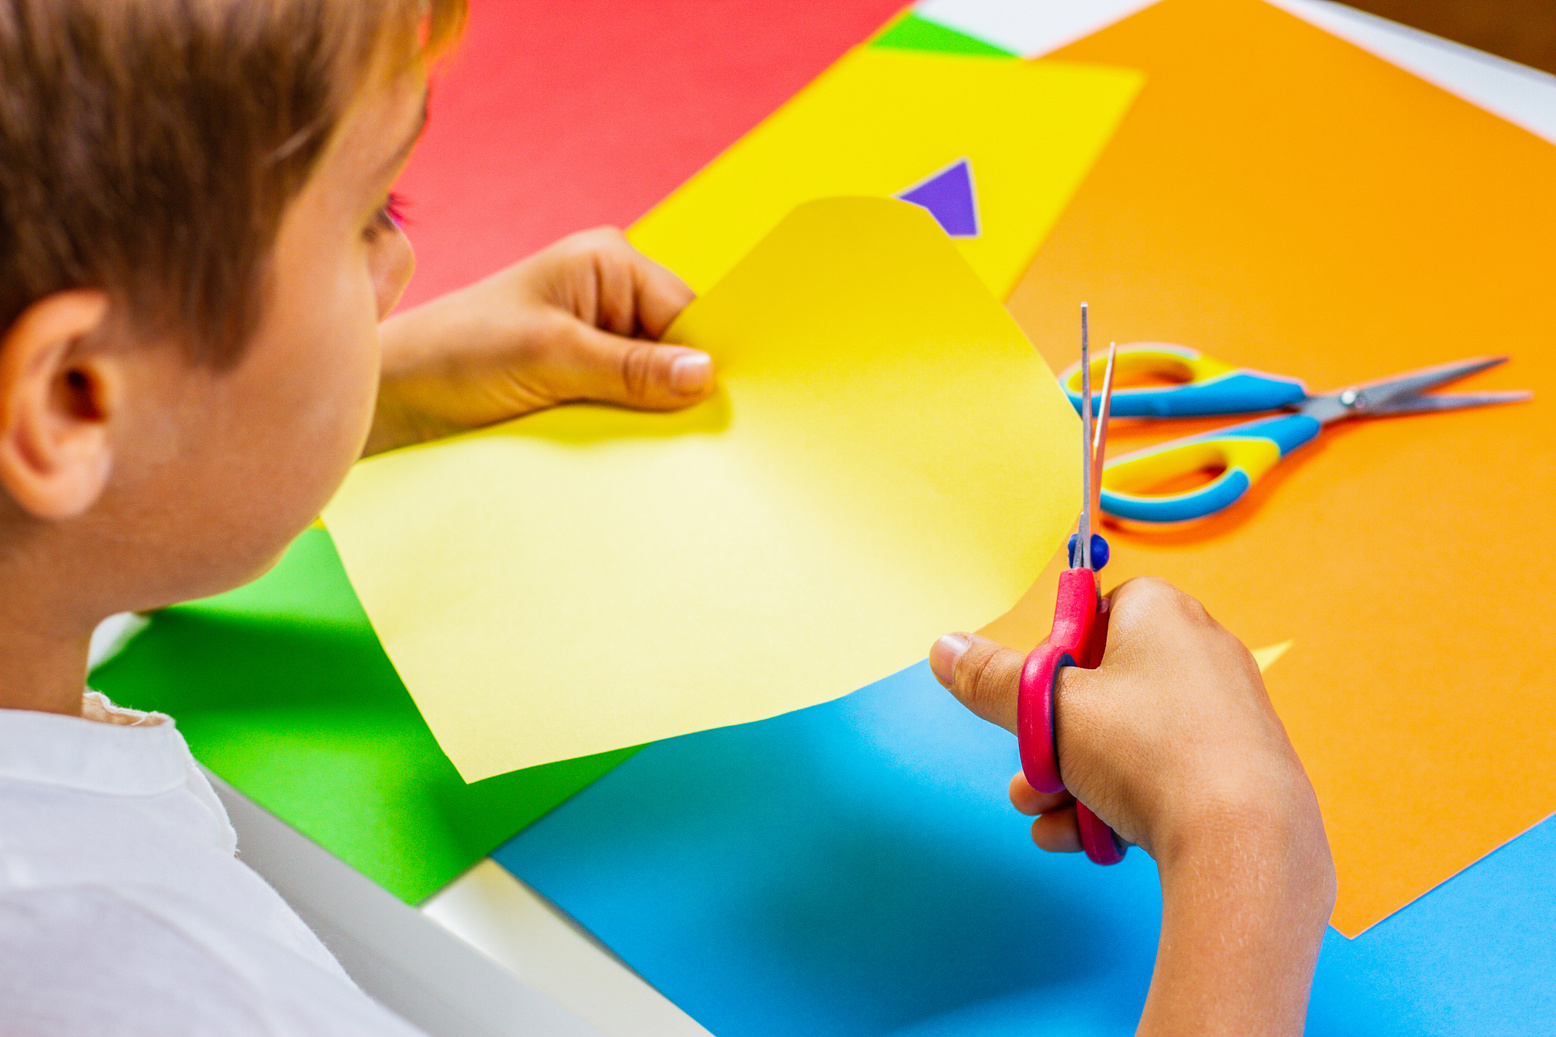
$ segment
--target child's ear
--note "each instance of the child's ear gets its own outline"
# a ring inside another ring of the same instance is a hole
[[[25,511],[41,519],[62,520],[82,515],[98,500],[108,480],[113,455],[107,427],[115,388],[112,369],[81,345],[102,327],[109,313],[106,293],[92,288],[57,292],[33,302],[0,337],[0,487]]]

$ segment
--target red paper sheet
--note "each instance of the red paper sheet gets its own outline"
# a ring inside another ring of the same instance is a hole
[[[601,224],[628,225],[789,98],[851,47],[865,40],[902,7],[902,0],[645,0],[567,0],[473,0],[465,39],[436,75],[429,127],[400,182],[420,263],[405,300],[412,305],[474,280],[573,231]]]

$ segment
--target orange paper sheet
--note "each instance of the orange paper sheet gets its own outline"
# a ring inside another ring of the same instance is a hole
[[[1163,575],[1200,597],[1215,616],[1252,646],[1294,642],[1267,675],[1267,684],[1318,791],[1340,879],[1335,927],[1353,936],[1556,811],[1556,288],[1556,148],[1272,7],[1250,0],[1167,0],[1054,56],[1144,69],[1148,86],[1008,304],[1055,370],[1074,359],[1078,301],[1091,302],[1093,342],[1153,340],[1187,344],[1229,361],[1304,378],[1316,392],[1434,362],[1505,350],[1514,360],[1464,387],[1535,389],[1533,404],[1341,425],[1289,458],[1239,506],[1199,527],[1154,533],[1113,529],[1112,581],[1143,572]],[[1224,422],[1119,423],[1109,439],[1115,453]],[[1053,589],[1040,585],[996,631],[1012,638],[1046,630]]]

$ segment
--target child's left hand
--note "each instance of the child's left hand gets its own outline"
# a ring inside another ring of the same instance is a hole
[[[369,454],[485,426],[570,400],[594,400],[645,409],[675,409],[701,401],[713,392],[713,361],[702,351],[656,342],[695,294],[671,272],[635,250],[618,230],[602,228],[573,235],[486,279],[384,321],[381,330],[383,373],[374,425],[364,453]]]

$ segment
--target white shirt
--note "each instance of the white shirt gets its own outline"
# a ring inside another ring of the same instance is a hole
[[[265,881],[235,858],[236,836],[223,809],[170,718],[115,708],[95,692],[86,695],[83,718],[0,708],[0,1033],[8,1037],[111,1037],[115,1035],[384,1035],[410,1037],[418,1032],[364,995],[296,914]]]

